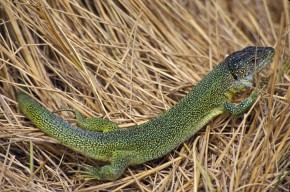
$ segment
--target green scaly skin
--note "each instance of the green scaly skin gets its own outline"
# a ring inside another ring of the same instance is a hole
[[[274,49],[270,47],[255,47],[251,46],[230,55],[210,72],[201,82],[194,87],[192,91],[179,102],[171,108],[147,123],[127,129],[119,129],[115,127],[115,124],[107,120],[96,120],[96,128],[91,128],[92,122],[87,126],[87,120],[76,114],[77,118],[82,125],[83,129],[70,124],[47,110],[36,102],[30,97],[23,93],[19,93],[18,98],[19,107],[24,114],[40,129],[45,133],[53,137],[70,148],[88,157],[102,161],[110,162],[111,163],[93,172],[93,178],[100,180],[115,180],[121,176],[128,165],[140,164],[153,159],[159,158],[172,150],[191,137],[212,119],[217,116],[225,112],[233,115],[237,115],[245,112],[256,100],[258,95],[255,88],[249,96],[237,104],[231,102],[233,94],[243,90],[248,87],[251,87],[255,74],[271,62],[274,55]]]

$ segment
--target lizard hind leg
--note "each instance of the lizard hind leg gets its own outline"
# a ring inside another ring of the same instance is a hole
[[[130,152],[126,151],[115,151],[114,150],[112,159],[111,164],[103,166],[104,167],[98,168],[91,168],[87,169],[87,173],[91,176],[90,180],[93,179],[111,181],[113,181],[119,178],[123,173],[129,164],[130,160]]]
[[[81,128],[92,131],[103,132],[109,132],[114,131],[118,129],[118,125],[115,123],[107,119],[93,118],[84,118],[79,111],[74,111],[77,122],[77,123]]]

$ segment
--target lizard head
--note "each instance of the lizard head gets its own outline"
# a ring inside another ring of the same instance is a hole
[[[271,62],[274,56],[275,52],[274,48],[270,47],[261,47],[249,46],[240,51],[235,52],[228,56],[225,60],[228,66],[228,68],[234,80],[239,82],[243,84],[243,85],[247,87],[251,87],[254,75],[254,74],[258,72]]]

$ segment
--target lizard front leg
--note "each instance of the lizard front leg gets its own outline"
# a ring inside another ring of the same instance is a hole
[[[253,90],[249,97],[248,97],[239,103],[237,104],[229,102],[226,102],[224,106],[225,111],[233,115],[238,115],[243,113],[253,105],[257,99],[258,95],[257,90]]]

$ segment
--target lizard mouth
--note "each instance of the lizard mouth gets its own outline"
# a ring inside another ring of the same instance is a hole
[[[256,54],[256,56],[252,62],[255,63],[255,72],[249,74],[242,79],[239,80],[239,82],[248,88],[253,88],[254,74],[256,74],[256,72],[259,72],[265,68],[273,59],[275,52],[275,50],[271,47],[266,47],[262,49],[257,49]]]
[[[253,80],[253,75],[260,71],[261,70],[269,64],[272,60],[274,56],[275,52],[274,48],[270,47],[261,47],[249,46],[240,51],[235,52],[228,56],[224,61],[228,63],[228,67],[233,76],[234,79],[237,80],[241,79],[245,82],[243,83],[247,85]]]
[[[270,63],[273,59],[275,52],[274,48],[270,47],[265,47],[265,48],[259,51],[257,51],[257,56],[258,57],[258,55],[262,55],[261,58],[260,58],[256,58],[256,59],[257,67],[256,65],[258,72],[261,70]]]
[[[260,72],[261,70],[265,69],[265,68],[273,59],[275,52],[275,50],[271,47],[267,47],[258,53],[257,52],[257,56],[258,54],[262,55],[262,57],[257,59],[256,57],[256,71]],[[249,88],[253,88],[254,74],[255,73],[248,74],[245,78],[240,80],[240,84],[241,83],[247,87]]]

